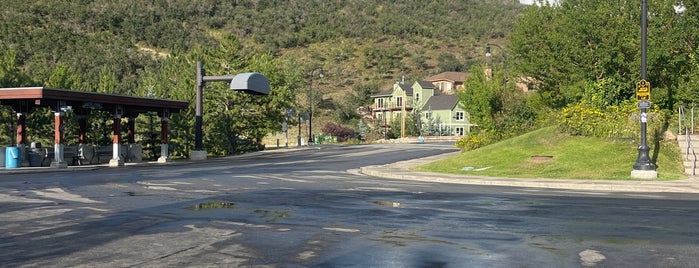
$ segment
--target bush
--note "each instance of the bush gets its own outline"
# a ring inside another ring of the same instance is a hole
[[[477,132],[471,132],[466,135],[458,140],[454,145],[462,151],[462,152],[467,151],[474,150],[481,147],[491,144],[501,139],[500,135],[493,131],[481,131]]]
[[[559,131],[573,135],[617,139],[634,139],[638,142],[640,130],[640,111],[636,106],[636,102],[629,100],[617,105],[611,105],[604,108],[597,108],[584,100],[576,104],[562,109],[556,119],[556,123]],[[648,117],[647,125],[648,133],[659,132],[663,129],[666,122],[666,118],[663,113],[658,110],[657,106],[653,106],[647,113]]]
[[[339,143],[340,142],[345,142],[349,139],[357,136],[356,132],[352,129],[348,127],[337,124],[330,122],[329,122],[322,128],[322,132],[326,135],[336,136]]]

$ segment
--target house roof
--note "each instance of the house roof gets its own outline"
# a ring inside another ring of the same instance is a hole
[[[393,89],[389,89],[389,90],[382,91],[372,95],[370,96],[375,98],[378,97],[382,97],[391,96],[393,91]]]
[[[453,110],[458,102],[457,96],[453,95],[436,95],[431,97],[430,97],[423,107],[423,111],[426,110]]]
[[[100,110],[113,110],[118,106],[123,107],[125,114],[136,115],[139,113],[152,112],[162,113],[166,110],[170,112],[179,112],[180,110],[188,108],[189,102],[183,101],[127,96],[121,95],[79,91],[60,89],[54,89],[42,87],[25,87],[21,88],[0,88],[0,105],[6,105],[10,106],[17,111],[23,111],[36,106],[47,106],[57,110],[62,106],[70,107],[80,113],[93,109]]]
[[[433,89],[436,87],[431,82],[422,80],[417,81],[417,82],[423,90],[424,89]]]
[[[413,88],[407,84],[399,83],[398,85],[402,90],[406,92],[406,95],[412,95],[413,93]]]
[[[433,82],[438,81],[442,81],[463,82],[465,81],[469,74],[468,73],[460,72],[444,72],[424,79],[426,81]]]

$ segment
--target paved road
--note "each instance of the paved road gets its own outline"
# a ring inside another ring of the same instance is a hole
[[[10,267],[367,267],[692,267],[699,263],[696,223],[699,218],[699,198],[692,194],[615,192],[513,187],[480,186],[422,181],[384,179],[360,174],[360,167],[386,164],[454,151],[448,144],[328,146],[191,163],[60,172],[5,174],[0,178],[0,263]]]

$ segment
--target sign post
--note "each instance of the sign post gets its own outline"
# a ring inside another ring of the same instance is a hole
[[[636,83],[636,96],[638,103],[638,107],[641,111],[640,115],[641,131],[641,144],[638,149],[639,155],[634,167],[634,171],[632,173],[632,177],[640,171],[649,171],[657,177],[657,173],[655,173],[656,167],[649,157],[649,152],[650,150],[647,144],[647,109],[651,107],[650,98],[651,83],[643,79]]]

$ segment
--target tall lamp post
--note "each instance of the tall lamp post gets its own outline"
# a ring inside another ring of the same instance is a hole
[[[308,93],[309,99],[309,137],[308,139],[309,145],[314,143],[314,140],[312,132],[312,117],[313,113],[312,111],[313,107],[312,100],[312,82],[315,75],[318,75],[320,79],[324,76],[322,68],[316,68],[311,71],[309,75],[309,89]]]
[[[639,100],[638,106],[641,112],[640,116],[641,126],[641,135],[640,133],[641,144],[638,148],[638,157],[631,173],[631,177],[650,179],[657,178],[656,165],[651,160],[649,156],[650,149],[647,144],[647,109],[650,105],[650,85],[646,80],[647,62],[646,64],[647,38],[647,0],[641,0],[641,71],[641,79],[637,93],[641,91],[641,84],[648,95],[646,100]]]
[[[270,83],[268,78],[262,74],[253,72],[245,73],[241,73],[237,75],[211,76],[207,76],[202,62],[198,60],[196,70],[196,94],[195,117],[195,148],[191,151],[190,159],[195,160],[205,160],[207,157],[207,153],[203,145],[203,91],[206,82],[210,82],[217,81],[230,83],[230,89],[233,90],[255,95],[270,95]]]
[[[506,88],[507,84],[506,74],[507,60],[507,55],[504,49],[498,45],[496,44],[486,44],[486,50],[485,55],[486,57],[490,57],[492,56],[491,49],[491,45],[500,49],[503,55],[503,88]]]

